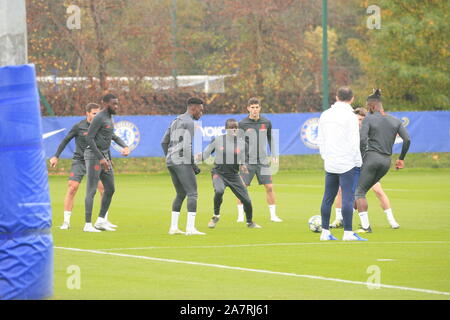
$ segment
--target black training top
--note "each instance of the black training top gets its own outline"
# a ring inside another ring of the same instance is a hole
[[[248,149],[246,152],[246,163],[251,164],[267,164],[267,144],[269,144],[270,149],[272,152],[272,126],[271,121],[264,117],[260,116],[259,120],[254,120],[247,117],[243,119],[239,122],[239,129],[242,130],[245,136],[245,141],[248,145]]]
[[[195,126],[195,122],[193,116],[188,112],[180,115],[172,121],[169,127],[166,131],[162,139],[161,144],[163,150],[166,157],[166,165],[169,166],[184,164],[194,164],[192,145],[194,140]]]
[[[212,140],[203,153],[203,159],[207,159],[213,153],[215,153],[215,165],[212,171],[217,172],[223,174],[239,174],[240,165],[245,164],[245,142],[243,138],[235,136],[229,134],[225,134],[217,137]]]
[[[94,118],[88,130],[86,138],[87,144],[87,148],[93,151],[96,157],[100,160],[105,158],[105,152],[109,152],[110,145],[113,139],[117,144],[123,148],[127,147],[124,141],[114,134],[114,125],[112,117],[108,109],[104,109],[97,114]]]
[[[84,160],[84,150],[86,149],[87,145],[86,137],[90,123],[85,119],[72,126],[72,128],[66,136],[61,142],[54,156],[58,158],[61,154],[69,142],[75,137],[75,141],[76,149],[73,155],[73,160]]]
[[[398,159],[403,160],[410,146],[410,138],[408,133],[402,124],[401,120],[387,114],[383,116],[380,112],[376,112],[366,116],[363,121],[360,135],[362,150],[369,151],[373,151],[390,156],[394,145],[397,134],[403,139],[403,143],[401,153]]]

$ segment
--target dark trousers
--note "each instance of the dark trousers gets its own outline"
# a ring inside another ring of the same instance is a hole
[[[384,177],[389,170],[391,162],[391,156],[381,154],[373,151],[369,151],[365,153],[363,160],[363,165],[361,170],[360,179],[359,179],[355,194],[356,199],[365,198],[368,191],[378,182]]]
[[[321,207],[322,229],[329,229],[330,221],[331,209],[340,186],[342,191],[342,210],[344,230],[347,231],[352,231],[352,221],[354,197],[353,187],[354,183],[355,168],[354,168],[344,173],[340,174],[326,172],[325,179],[325,189]]]
[[[244,207],[244,211],[246,215],[246,219],[248,223],[252,223],[252,218],[253,212],[252,203],[245,185],[239,174],[231,174],[223,175],[213,171],[212,175],[213,185],[215,193],[214,200],[214,215],[220,215],[220,209],[223,199],[224,191],[228,186],[234,194],[242,203]]]
[[[109,209],[115,189],[114,180],[114,173],[112,167],[110,171],[104,171],[101,167],[99,159],[86,159],[85,162],[86,164],[87,180],[85,202],[85,219],[86,223],[91,223],[94,198],[98,187],[98,182],[102,181],[104,187],[104,191],[101,202],[101,206],[99,216],[100,217],[105,218],[106,213]]]
[[[188,212],[197,212],[197,203],[198,197],[197,188],[197,184],[196,177],[192,165],[188,164],[180,164],[182,165],[167,166],[171,176],[172,182],[176,191],[176,196],[173,202],[172,207],[172,211],[176,212],[180,212],[184,200],[187,196],[187,206]]]

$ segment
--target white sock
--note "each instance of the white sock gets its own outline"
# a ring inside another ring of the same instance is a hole
[[[88,227],[93,228],[92,223],[85,223],[85,227]]]
[[[171,229],[178,229],[178,223],[180,212],[172,212],[171,219]]]
[[[361,222],[362,228],[367,229],[370,225],[369,221],[368,212],[360,212],[359,215]]]
[[[187,221],[186,231],[190,231],[195,230],[195,222],[196,212],[188,212]]]
[[[70,223],[70,220],[71,214],[73,212],[69,211],[64,211],[64,222],[69,223]]]
[[[237,205],[238,211],[238,220],[244,220],[244,208],[243,204],[239,204]]]
[[[384,210],[385,213],[388,221],[388,222],[392,223],[395,222],[395,217],[394,219],[393,213],[391,208]]]
[[[278,216],[276,214],[276,205],[270,205],[268,206],[269,208],[271,218]]]
[[[339,220],[343,220],[342,211],[342,209],[341,208],[337,208],[335,209],[336,213],[336,219]]]

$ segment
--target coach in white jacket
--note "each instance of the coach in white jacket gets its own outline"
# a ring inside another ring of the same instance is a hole
[[[360,150],[360,140],[358,120],[351,105],[354,99],[352,90],[347,87],[342,87],[338,89],[336,99],[338,101],[327,110],[323,112],[319,120],[318,135],[318,141],[321,156],[324,161],[325,175],[325,191],[321,206],[322,230],[320,240],[337,240],[329,230],[331,212],[331,208],[340,186],[342,190],[342,208],[344,231],[343,241],[367,241],[352,231],[352,221],[354,197],[354,192],[353,188],[355,175],[354,167],[361,167],[362,161]]]

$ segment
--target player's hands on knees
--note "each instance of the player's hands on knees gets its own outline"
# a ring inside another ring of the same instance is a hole
[[[130,154],[130,150],[129,147],[126,147],[121,150],[121,154],[124,156],[128,156]]]
[[[56,167],[56,166],[58,162],[58,158],[54,156],[55,157],[50,158],[49,162],[50,162],[51,167]]]
[[[100,164],[102,168],[104,171],[108,171],[110,170],[110,166],[108,160],[106,159],[101,159],[100,162]]]
[[[398,160],[400,159],[396,160],[395,168],[397,169],[397,170],[405,168],[404,167],[404,160]]]

